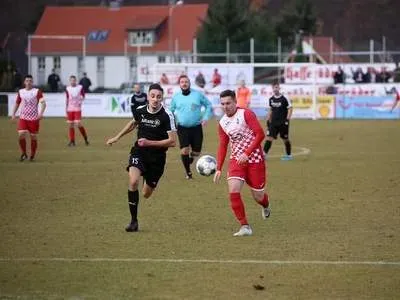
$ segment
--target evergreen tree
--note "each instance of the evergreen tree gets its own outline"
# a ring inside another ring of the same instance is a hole
[[[220,0],[218,1],[214,1],[209,7],[206,18],[203,22],[202,26],[198,35],[198,49],[200,53],[227,53],[226,45],[227,39],[229,39],[230,47],[230,53],[241,53],[250,51],[250,39],[252,35],[249,30],[250,15],[249,2],[246,0]],[[226,57],[208,57],[201,60],[211,62],[226,61]]]
[[[277,36],[281,37],[286,49],[284,50],[290,51],[297,48],[301,49],[301,43],[296,45],[295,42],[296,33],[297,35],[301,29],[304,36],[313,35],[316,33],[317,27],[317,19],[312,2],[309,0],[293,0],[289,5],[285,7],[280,18],[278,20],[275,26],[275,31]]]

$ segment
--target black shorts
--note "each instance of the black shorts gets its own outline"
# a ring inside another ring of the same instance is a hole
[[[289,122],[284,122],[286,123],[276,124],[271,123],[268,128],[267,135],[267,136],[277,139],[278,133],[282,139],[288,139],[289,137]]]
[[[166,160],[166,153],[164,152],[155,153],[151,151],[139,148],[134,146],[131,149],[129,156],[128,165],[126,169],[129,173],[129,167],[135,167],[140,170],[143,177],[147,185],[153,188],[155,188],[163,174]]]
[[[180,146],[181,149],[190,146],[192,151],[195,152],[201,152],[202,149],[203,135],[202,125],[198,125],[193,127],[185,127],[178,125],[177,130]]]

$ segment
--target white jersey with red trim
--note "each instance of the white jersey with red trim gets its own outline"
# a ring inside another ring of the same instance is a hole
[[[238,108],[236,112],[233,116],[229,117],[226,115],[223,116],[219,122],[219,125],[229,138],[231,147],[231,152],[230,159],[235,159],[237,160],[239,156],[245,152],[256,138],[256,134],[252,129],[252,124],[248,124],[246,121],[246,112],[249,116],[247,118],[253,121],[253,117],[247,109]],[[264,162],[264,158],[263,151],[261,145],[257,146],[249,156],[248,163],[259,163]],[[258,122],[256,118],[254,118],[254,122]]]
[[[74,86],[69,86],[66,88],[67,106],[67,110],[68,112],[77,111],[81,111],[83,99],[84,99],[84,91],[82,85],[78,85]]]
[[[44,97],[40,89],[34,88],[28,90],[24,88],[19,90],[17,96],[16,102],[21,105],[19,117],[22,119],[31,121],[39,119],[38,118],[38,104],[40,99]]]

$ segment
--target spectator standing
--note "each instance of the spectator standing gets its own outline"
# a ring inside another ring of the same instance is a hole
[[[345,79],[345,75],[343,69],[339,66],[337,71],[335,72],[333,77],[334,79],[334,84],[343,84]]]
[[[363,79],[364,75],[361,68],[359,67],[358,67],[354,73],[353,69],[351,69],[351,71],[353,75],[353,79],[355,83],[363,83]]]
[[[80,79],[79,83],[83,88],[84,92],[86,93],[90,92],[90,86],[92,85],[91,80],[87,77],[87,73],[85,73],[87,72],[83,73],[83,77]]]
[[[204,76],[200,70],[195,79],[195,84],[201,88],[204,88],[206,84],[206,82]]]
[[[217,68],[215,68],[213,73],[211,82],[213,87],[215,87],[221,84],[222,78],[220,74],[219,73]]]
[[[55,69],[52,69],[52,72],[48,77],[47,83],[49,87],[51,92],[57,92],[58,90],[58,86],[61,80],[58,74],[56,74]]]

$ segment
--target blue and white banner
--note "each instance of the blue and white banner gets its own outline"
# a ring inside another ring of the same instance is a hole
[[[341,119],[341,118],[346,119],[400,119],[400,108],[399,106],[392,111],[392,108],[395,100],[393,96],[374,97],[372,96],[336,96],[336,118]]]

